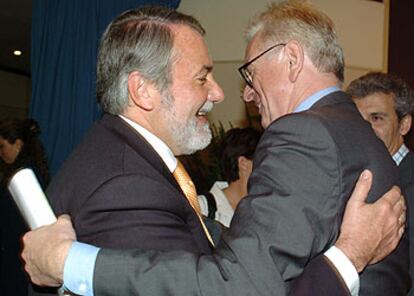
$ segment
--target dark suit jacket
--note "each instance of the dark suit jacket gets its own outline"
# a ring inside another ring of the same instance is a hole
[[[307,264],[302,274],[297,278],[293,282],[290,286],[289,296],[351,296],[350,292],[342,278],[330,261],[324,255],[320,255]]]
[[[410,273],[412,280],[414,277],[414,153],[410,151],[404,158],[401,162],[399,166],[400,172],[400,184],[402,191],[405,196],[407,200],[408,212],[407,221],[408,219],[408,232],[410,244]],[[414,296],[414,290],[412,287],[407,296]]]
[[[6,187],[1,187],[0,190],[0,295],[10,295],[23,296],[27,295],[27,288],[29,281],[25,272],[19,255],[21,250],[20,240],[22,236],[28,229],[14,201]]]
[[[198,218],[172,175],[162,160],[144,138],[118,116],[104,115],[102,119],[96,123],[66,161],[48,188],[47,195],[57,216],[64,213],[70,214],[79,241],[102,247],[122,249],[131,248],[158,250],[185,250],[191,252],[210,254],[211,249]],[[54,291],[38,287],[32,287],[28,295],[56,295]]]
[[[174,178],[162,160],[144,138],[118,116],[105,115],[89,132],[86,137],[65,162],[47,190],[48,195],[56,214],[66,213],[70,215],[79,241],[110,248],[135,248],[159,250],[183,250],[194,252],[210,253],[211,249],[197,216],[191,207]]]
[[[26,296],[28,292],[28,286],[30,282],[26,274],[20,257],[21,247],[21,238],[24,233],[28,231],[28,228],[5,184],[10,175],[3,180],[1,180],[0,193],[0,295]],[[21,167],[27,168],[31,168],[34,172],[41,185],[42,189],[44,189],[46,185],[36,166],[31,162],[27,163],[20,163]]]
[[[401,162],[399,166],[400,174],[400,182],[401,188],[405,188],[410,185],[414,183],[414,153],[410,151],[409,152],[404,158]]]
[[[0,193],[0,295],[26,296],[28,293],[28,288],[30,281],[25,271],[20,257],[21,247],[21,238],[25,232],[29,229],[5,184],[9,177],[11,172],[10,171],[8,176],[2,176],[6,179],[1,180]],[[20,163],[20,168],[31,168],[40,184],[43,190],[46,186],[46,182],[43,178],[34,162],[26,160],[26,163]],[[15,166],[16,172],[19,166]]]
[[[318,101],[309,111],[285,116],[272,123],[266,130],[256,150],[253,172],[249,182],[249,195],[241,201],[235,213],[230,229],[224,233],[213,256],[199,256],[183,252],[173,253],[159,253],[134,251],[122,252],[104,250],[99,253],[96,265],[94,284],[97,294],[105,290],[107,295],[131,295],[136,291],[149,295],[284,295],[289,291],[292,280],[299,276],[311,259],[328,249],[337,239],[345,205],[362,170],[368,168],[374,172],[373,186],[367,199],[372,202],[397,182],[398,175],[396,167],[383,144],[374,134],[369,124],[363,120],[349,96],[342,92],[335,92]],[[383,261],[367,268],[361,275],[361,295],[405,295],[410,285],[408,273],[408,241],[405,235],[397,249]]]
[[[131,248],[158,250],[182,250],[200,254],[208,254],[212,251],[197,218],[168,169],[156,153],[143,138],[118,117],[107,115],[96,124],[67,160],[49,187],[47,193],[57,214],[67,213],[71,215],[77,234],[78,240],[99,246],[118,249]],[[36,287],[34,291],[30,291],[30,295],[53,295],[51,291]],[[331,282],[340,281],[334,277]]]

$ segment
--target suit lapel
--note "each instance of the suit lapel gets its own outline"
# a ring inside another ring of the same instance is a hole
[[[105,114],[101,122],[107,128],[112,131],[114,135],[118,136],[120,140],[128,145],[133,149],[149,163],[163,176],[175,187],[181,192],[181,189],[166,165],[159,155],[145,139],[144,137],[123,120],[120,117],[111,115]]]

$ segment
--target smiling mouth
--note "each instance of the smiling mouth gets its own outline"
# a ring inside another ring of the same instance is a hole
[[[204,111],[200,111],[202,110],[198,111],[197,116],[206,116],[208,112]]]
[[[213,108],[214,104],[210,101],[206,101],[203,106],[199,109],[196,115],[199,117],[203,117],[207,116],[207,115]]]

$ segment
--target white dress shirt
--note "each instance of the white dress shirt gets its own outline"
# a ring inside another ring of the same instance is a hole
[[[222,224],[227,227],[229,227],[232,218],[234,214],[234,210],[230,204],[223,190],[228,187],[228,183],[224,181],[218,181],[214,183],[209,192],[212,194],[215,200],[217,209],[215,213],[214,219]],[[199,195],[198,197],[202,214],[207,217],[209,213],[207,198],[203,195]]]

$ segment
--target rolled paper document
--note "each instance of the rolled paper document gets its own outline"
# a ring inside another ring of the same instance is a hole
[[[8,184],[8,188],[16,204],[30,229],[34,229],[44,225],[52,224],[57,220],[40,185],[33,171],[26,168],[18,171],[10,180]]]

